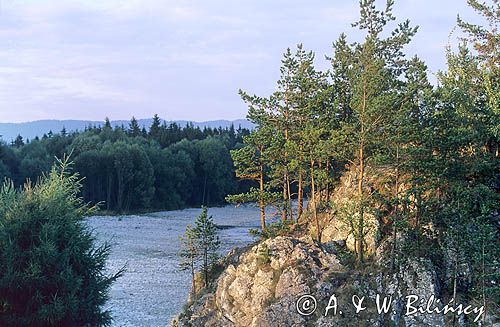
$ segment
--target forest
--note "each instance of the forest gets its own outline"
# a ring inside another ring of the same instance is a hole
[[[152,210],[166,210],[205,205],[219,205],[224,203],[224,197],[228,194],[245,188],[246,183],[239,182],[235,176],[230,151],[241,146],[242,138],[250,132],[246,129],[236,128],[208,128],[201,129],[190,124],[183,126],[173,123],[168,124],[156,114],[149,129],[139,126],[136,119],[132,118],[128,126],[112,127],[108,119],[100,126],[89,126],[83,131],[68,132],[64,129],[57,133],[49,132],[41,137],[25,141],[20,134],[11,144],[0,143],[0,178],[10,178],[16,186],[22,186],[27,179],[34,182],[43,174],[48,173],[57,159],[69,153],[74,165],[74,171],[83,177],[82,195],[85,201],[94,204],[99,204],[102,210],[119,213]]]
[[[484,26],[472,24],[458,17],[459,44],[446,47],[447,67],[437,74],[437,86],[430,83],[425,62],[417,56],[407,57],[404,50],[419,30],[408,21],[396,22],[392,9],[394,1],[389,0],[382,10],[377,9],[374,0],[361,0],[359,20],[352,25],[365,35],[360,41],[353,42],[347,34],[341,34],[333,43],[332,51],[327,57],[329,69],[322,71],[315,68],[315,53],[307,50],[300,44],[284,53],[275,91],[265,97],[241,90],[240,95],[248,107],[248,119],[255,125],[255,129],[204,129],[163,123],[157,115],[148,130],[140,127],[133,118],[128,126],[112,128],[108,120],[101,126],[89,126],[85,131],[68,133],[64,130],[25,142],[20,135],[11,145],[2,144],[0,148],[0,176],[11,178],[16,186],[23,185],[26,179],[34,181],[50,169],[56,158],[69,154],[75,170],[82,178],[82,195],[85,202],[100,203],[103,209],[119,213],[136,210],[169,209],[203,205],[210,206],[226,203],[255,203],[260,209],[261,234],[264,238],[276,235],[276,227],[269,219],[276,209],[281,219],[280,227],[284,233],[300,228],[311,231],[317,243],[322,244],[322,230],[334,220],[346,221],[355,240],[354,262],[358,269],[371,261],[366,240],[371,216],[376,218],[378,240],[384,243],[383,252],[390,260],[389,270],[397,272],[407,258],[424,258],[430,260],[443,278],[443,289],[453,300],[457,297],[497,310],[500,296],[499,279],[500,173],[499,34],[500,11],[496,0],[490,5],[474,0],[467,1],[484,22]],[[346,201],[337,201],[333,196],[347,176],[356,186]],[[26,199],[29,204],[31,190],[28,184]]]
[[[457,292],[484,304],[497,303],[500,294],[498,286],[500,175],[499,37],[497,31],[500,15],[497,0],[489,5],[473,0],[467,2],[485,22],[485,26],[471,24],[458,17],[458,41],[456,47],[449,44],[446,50],[447,68],[437,74],[437,86],[430,83],[426,63],[417,56],[406,57],[404,50],[418,30],[407,21],[396,22],[392,11],[393,1],[388,0],[385,9],[378,10],[373,0],[360,1],[360,19],[352,25],[364,34],[362,41],[354,42],[344,33],[333,44],[332,53],[326,57],[330,64],[328,71],[315,70],[315,54],[299,44],[295,49],[287,49],[282,57],[281,74],[273,93],[263,97],[240,90],[240,95],[248,105],[248,117],[257,127],[242,139],[245,146],[231,151],[239,179],[254,181],[250,191],[228,196],[227,201],[235,203],[256,202],[260,208],[261,229],[264,237],[276,236],[276,226],[268,222],[269,206],[276,208],[281,216],[283,231],[306,225],[316,240],[321,243],[323,229],[334,221],[345,221],[355,239],[355,260],[360,267],[369,260],[366,242],[369,225],[368,216],[376,218],[378,241],[389,240],[385,253],[390,259],[392,269],[396,269],[407,258],[430,258],[435,266],[444,271],[449,263],[453,266],[444,284],[454,299]],[[341,178],[347,178],[355,186],[344,201],[338,201],[332,196],[341,185]],[[291,206],[295,198],[298,206]]]

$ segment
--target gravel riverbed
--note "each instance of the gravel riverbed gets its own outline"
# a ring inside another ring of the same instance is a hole
[[[177,256],[180,246],[179,236],[183,234],[187,224],[193,223],[202,209],[187,209],[175,211],[160,212],[142,215],[112,216],[95,216],[87,218],[86,222],[94,232],[99,242],[108,241],[113,247],[106,267],[110,273],[117,272],[121,267],[126,266],[126,272],[112,287],[106,309],[111,310],[114,319],[113,326],[142,326],[146,327],[169,326],[171,320],[181,309],[187,298],[190,285],[189,272],[179,271],[178,266],[179,260]],[[222,253],[229,251],[232,247],[246,245],[255,239],[249,235],[248,230],[259,226],[259,213],[256,208],[247,206],[237,207],[227,206],[218,208],[210,208],[208,213],[213,216],[215,223],[222,227],[219,232]]]

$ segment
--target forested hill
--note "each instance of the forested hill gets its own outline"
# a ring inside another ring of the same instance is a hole
[[[20,135],[26,140],[35,138],[36,136],[41,137],[51,131],[54,133],[60,131],[64,128],[69,132],[78,131],[83,131],[86,127],[103,125],[102,121],[78,120],[39,120],[35,121],[18,123],[0,123],[0,136],[5,142],[10,142]],[[184,120],[166,121],[166,125],[174,122],[180,126],[185,126],[191,124],[202,129],[206,127],[215,128],[221,127],[224,128],[234,125],[236,129],[240,126],[243,128],[252,128],[253,124],[245,119],[238,119],[236,120],[220,120],[197,122],[193,122]],[[111,120],[110,122],[112,127],[127,126],[129,122],[125,120]],[[148,128],[152,123],[152,118],[147,119],[138,119],[137,121],[139,126]]]
[[[143,127],[134,117],[130,122],[113,127],[109,120],[94,126],[90,126],[79,132],[69,132],[65,129],[57,133],[49,132],[28,141],[19,136],[11,143],[0,142],[0,178],[10,178],[16,186],[21,186],[27,180],[35,181],[39,176],[49,171],[55,160],[69,153],[75,169],[84,180],[82,193],[84,200],[93,204],[101,202],[101,207],[107,210],[117,212],[169,209],[174,209],[190,206],[222,204],[227,194],[245,189],[245,183],[238,182],[235,176],[230,150],[241,147],[243,136],[248,135],[250,130],[231,125],[225,128],[197,127],[192,124],[182,126],[176,123],[167,123],[155,115],[149,126]]]

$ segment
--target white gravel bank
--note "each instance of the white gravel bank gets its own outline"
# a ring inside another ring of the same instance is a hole
[[[97,216],[88,218],[87,223],[95,232],[99,241],[109,241],[112,245],[112,252],[108,261],[108,269],[113,273],[126,264],[127,272],[113,285],[107,306],[112,312],[114,319],[113,326],[166,326],[181,309],[187,298],[190,284],[189,273],[178,270],[178,259],[176,255],[180,246],[179,238],[188,223],[192,223],[202,209],[188,209],[176,211],[162,212],[144,215],[116,216]],[[250,243],[253,239],[248,233],[249,228],[256,228],[259,224],[259,213],[256,208],[227,206],[220,208],[210,208],[209,213],[217,224],[226,227],[220,231],[223,253],[233,247]]]

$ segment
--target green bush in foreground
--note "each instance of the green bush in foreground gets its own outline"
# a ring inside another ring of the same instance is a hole
[[[78,176],[68,171],[68,160],[59,161],[59,166],[53,167],[49,174],[39,179],[34,186],[29,181],[20,192],[15,190],[11,182],[5,182],[0,191],[0,326],[105,326],[110,324],[111,320],[110,312],[102,310],[111,284],[121,275],[122,271],[110,276],[105,275],[104,270],[110,248],[108,244],[95,247],[95,238],[84,224],[82,219],[93,212],[93,208],[86,206],[78,195],[81,184]]]

